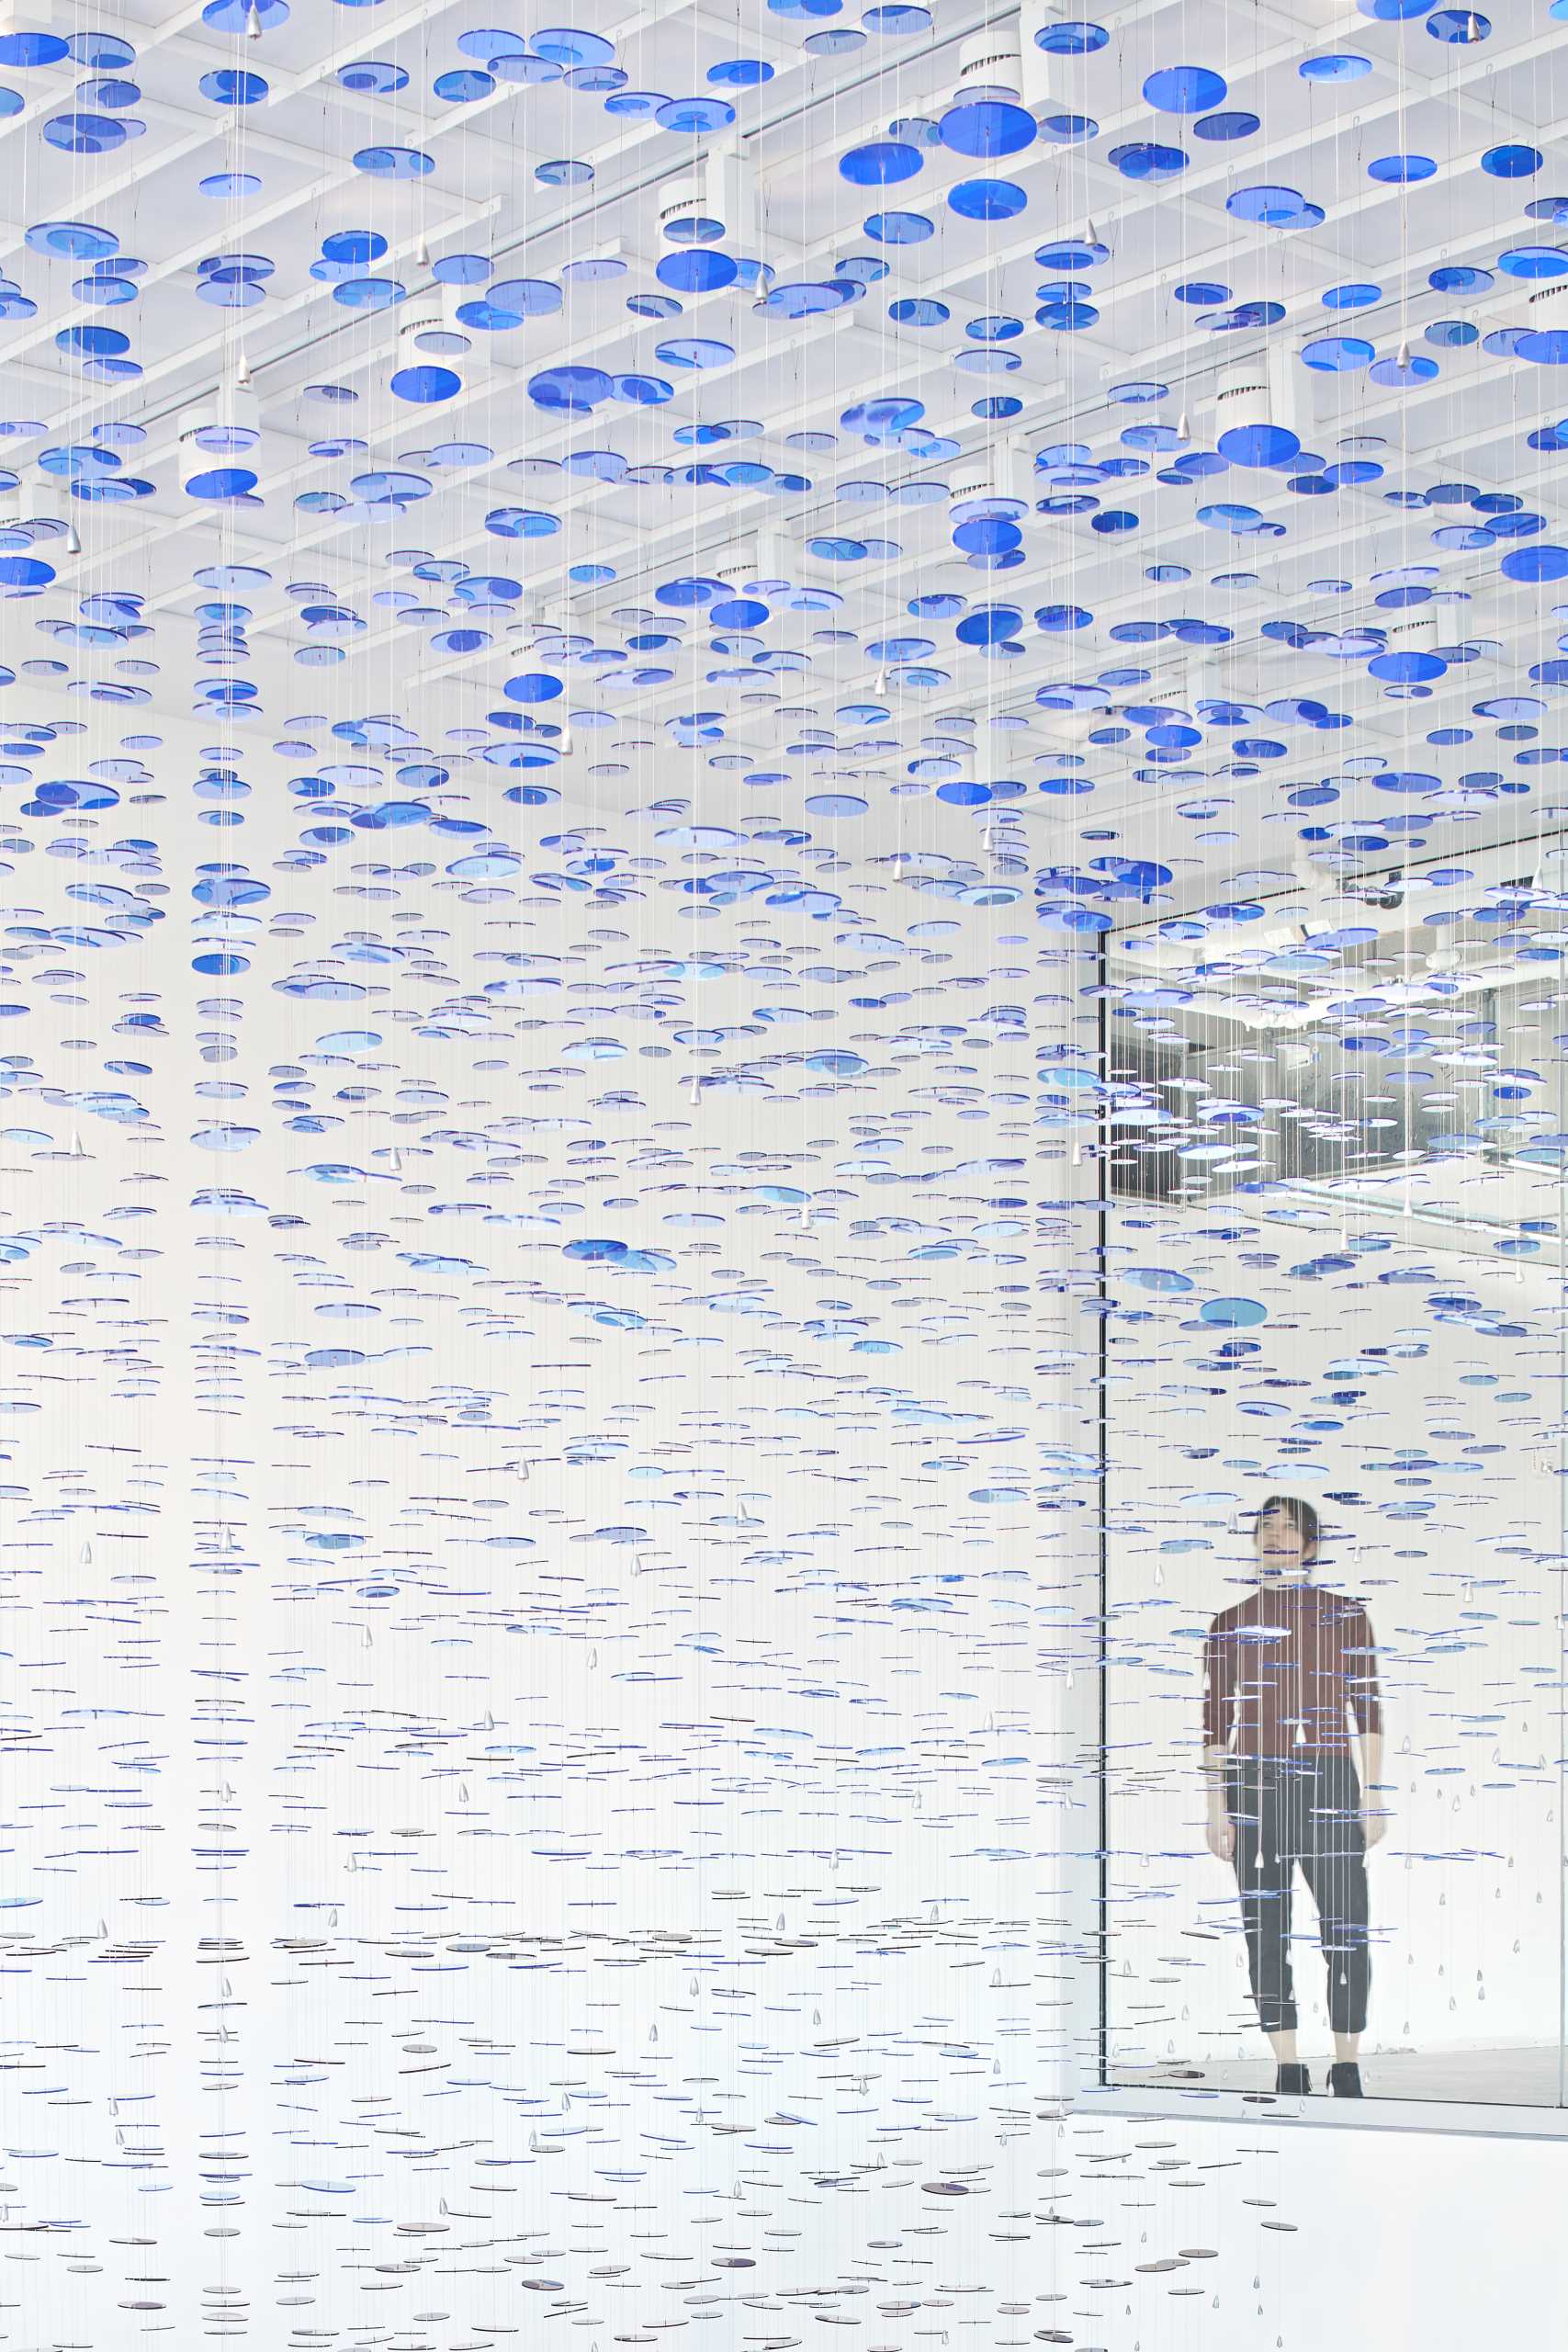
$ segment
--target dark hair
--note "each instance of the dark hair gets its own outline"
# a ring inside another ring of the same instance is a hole
[[[1255,1532],[1266,1518],[1277,1513],[1291,1521],[1299,1531],[1304,1551],[1309,1557],[1316,1555],[1320,1537],[1320,1517],[1315,1506],[1303,1498],[1282,1494],[1276,1494],[1269,1497],[1259,1508],[1255,1524]]]

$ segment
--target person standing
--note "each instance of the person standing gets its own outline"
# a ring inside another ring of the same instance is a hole
[[[1316,1904],[1335,2052],[1327,2080],[1335,2097],[1361,2096],[1358,2050],[1367,2018],[1371,1977],[1368,1852],[1383,1837],[1383,1816],[1366,1803],[1381,1774],[1382,1724],[1374,1638],[1363,1604],[1313,1581],[1321,1526],[1315,1507],[1300,1498],[1274,1494],[1263,1503],[1255,1524],[1258,1581],[1247,1598],[1214,1617],[1206,1639],[1203,1730],[1209,1849],[1235,1869],[1253,1999],[1277,2062],[1276,2091],[1303,2096],[1313,2086],[1297,2051],[1297,2015],[1290,1949],[1294,1872],[1299,1867]],[[1359,1773],[1351,1748],[1352,1724],[1361,1749]]]

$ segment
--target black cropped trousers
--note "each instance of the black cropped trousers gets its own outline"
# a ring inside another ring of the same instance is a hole
[[[1368,1881],[1359,1779],[1349,1754],[1308,1754],[1303,1759],[1232,1758],[1226,1770],[1226,1804],[1235,1832],[1235,1860],[1252,1989],[1261,2028],[1268,2033],[1295,2029],[1297,2014],[1290,1950],[1294,1872],[1300,1867],[1317,1908],[1331,2028],[1336,2034],[1359,2035],[1366,2026],[1371,1976]]]

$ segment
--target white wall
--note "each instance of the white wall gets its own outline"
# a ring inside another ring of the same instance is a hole
[[[662,2328],[694,2299],[735,2335],[789,2335],[807,2311],[863,2314],[868,2240],[901,2239],[882,2292],[960,2274],[1005,2298],[1038,2256],[995,2256],[994,2215],[1029,2207],[1033,2102],[1073,2052],[1077,2011],[1040,2009],[1040,1926],[1071,1905],[1037,1788],[1083,1752],[1058,1702],[1091,1611],[1093,1454],[1076,1384],[1035,1389],[1042,1340],[1062,1351],[1077,1301],[1037,1295],[1036,1215],[1055,1235],[1074,1175],[1064,1137],[1034,1128],[1034,1025],[1069,1035],[1085,969],[1041,959],[1030,909],[973,883],[974,818],[929,804],[863,842],[837,820],[799,831],[683,759],[604,790],[635,810],[558,838],[563,812],[506,808],[487,770],[466,804],[505,819],[481,873],[471,836],[366,832],[299,863],[303,810],[265,757],[240,828],[204,826],[188,741],[160,757],[158,815],[123,808],[0,838],[9,958],[1,1159],[5,2039],[14,2058],[0,2222],[27,2235],[32,2329],[107,2345],[135,2324],[195,2345],[212,2299],[239,2298],[268,2346],[293,2329],[466,2345],[558,2312],[584,2346]],[[232,905],[201,899],[204,865],[238,868]],[[679,793],[695,782],[715,820],[694,833]],[[186,2261],[144,2254],[149,2214]]]

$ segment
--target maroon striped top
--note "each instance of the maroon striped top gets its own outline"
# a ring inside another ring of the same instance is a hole
[[[1303,1582],[1269,1580],[1213,1621],[1205,1645],[1204,1746],[1248,1758],[1281,1758],[1310,1751],[1348,1753],[1350,1716],[1359,1733],[1377,1733],[1382,1724],[1376,1651],[1371,1623],[1361,1602]]]

